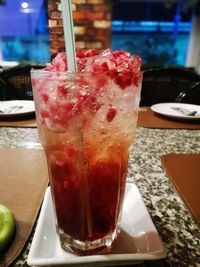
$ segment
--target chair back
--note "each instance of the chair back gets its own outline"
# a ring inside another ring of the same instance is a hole
[[[140,106],[150,106],[157,103],[176,102],[181,102],[194,104],[195,99],[188,96],[180,97],[181,93],[188,91],[192,96],[192,89],[188,90],[187,88],[191,88],[192,85],[200,81],[200,77],[197,73],[190,69],[184,68],[178,68],[173,67],[169,68],[157,68],[145,69],[143,72],[143,80]],[[200,101],[200,94],[199,96],[199,103]]]
[[[20,65],[4,70],[0,72],[0,100],[32,100],[33,98],[31,81],[30,72],[32,68],[44,68],[44,66],[36,65]]]

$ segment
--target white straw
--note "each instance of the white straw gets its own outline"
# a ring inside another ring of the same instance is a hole
[[[72,14],[71,1],[69,0],[61,0],[62,11],[63,27],[64,33],[64,37],[66,53],[67,61],[68,71],[72,71],[72,72],[77,70],[76,60],[75,41],[74,33],[73,28],[73,21]]]

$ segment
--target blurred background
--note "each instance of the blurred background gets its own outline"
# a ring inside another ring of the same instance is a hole
[[[160,66],[182,66],[192,67],[198,69],[200,65],[200,1],[195,0],[94,0],[72,0],[73,6],[75,29],[77,44],[77,49],[87,49],[91,48],[100,49],[110,47],[114,50],[122,49],[134,53],[139,54],[143,59],[144,64]],[[52,54],[63,50],[61,11],[59,1],[41,0],[0,0],[0,65],[5,66],[11,66],[19,64],[45,64],[50,62]]]
[[[0,0],[0,61],[6,61],[1,64],[8,65],[7,66],[19,63],[42,63],[49,62],[50,58],[49,42],[48,19],[46,1],[40,0],[23,1],[21,0]]]

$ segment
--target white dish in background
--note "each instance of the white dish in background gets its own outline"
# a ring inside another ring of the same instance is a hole
[[[122,216],[122,224],[121,222],[122,230],[118,237],[114,242],[112,250],[109,254],[86,256],[78,256],[64,251],[60,246],[58,236],[56,232],[55,221],[52,204],[50,188],[47,189],[41,211],[35,233],[33,239],[28,257],[28,263],[30,266],[59,265],[63,264],[67,265],[86,266],[114,265],[131,264],[137,264],[139,261],[160,259],[166,257],[166,253],[158,233],[143,202],[141,195],[136,185],[128,183],[126,187],[125,201]]]
[[[159,103],[151,106],[151,110],[161,115],[177,119],[192,120],[200,120],[200,105],[187,104],[183,103]],[[179,108],[188,110],[189,112],[196,111],[197,111],[196,115],[190,116],[192,115],[186,115],[180,112],[181,111],[174,110],[174,108]]]
[[[35,112],[35,108],[34,101],[30,100],[13,100],[9,101],[0,101],[0,118],[8,118],[17,117],[34,114]]]

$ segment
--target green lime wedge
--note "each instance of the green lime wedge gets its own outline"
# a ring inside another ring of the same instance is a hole
[[[8,208],[1,204],[0,205],[0,251],[4,250],[3,249],[8,243],[12,237],[14,233],[15,229],[15,222],[14,217],[12,213]]]

